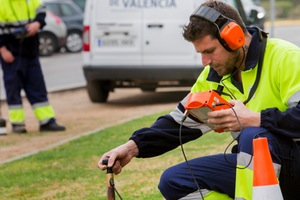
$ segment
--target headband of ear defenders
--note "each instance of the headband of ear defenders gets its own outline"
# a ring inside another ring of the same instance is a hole
[[[228,18],[224,16],[218,11],[210,7],[206,6],[200,6],[199,8],[195,10],[191,17],[196,16],[203,18],[211,22],[217,27],[219,31],[218,38],[223,47],[229,51],[233,51],[243,46],[245,42],[245,37],[244,33],[242,29],[235,21]],[[219,25],[215,22],[219,19],[220,19],[225,22],[223,22],[223,23]]]

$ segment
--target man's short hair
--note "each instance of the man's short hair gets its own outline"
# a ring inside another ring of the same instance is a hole
[[[219,33],[219,29],[218,28],[215,24],[208,20],[198,16],[194,15],[192,15],[189,22],[185,27],[184,25],[183,33],[183,37],[188,41],[192,42],[196,40],[205,36],[210,35],[214,38],[218,38]],[[247,31],[246,27],[240,15],[237,10],[230,5],[220,1],[213,0],[209,0],[200,5],[210,7],[221,13],[224,16],[232,20],[233,20],[240,26],[244,33],[248,32]],[[221,19],[216,21],[216,24],[222,23]]]

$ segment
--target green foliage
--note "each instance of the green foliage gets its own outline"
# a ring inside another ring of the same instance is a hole
[[[38,154],[9,163],[0,166],[0,199],[13,200],[17,199],[24,200],[28,199],[32,200],[39,199],[83,199],[87,200],[100,199],[106,199],[106,185],[105,172],[100,171],[96,166],[98,161],[102,154],[114,147],[126,142],[134,130],[151,125],[161,113],[156,114],[138,119],[100,131],[94,134],[80,138],[50,150],[38,153]],[[115,176],[115,183],[117,188],[124,200],[129,199],[141,199],[145,200],[162,199],[157,187],[160,175],[164,169],[175,164],[184,161],[179,147],[178,148],[161,156],[147,159],[135,159],[125,167],[120,175]],[[219,134],[212,132],[195,141],[189,143],[184,146],[188,158],[215,153],[222,153],[232,138],[227,134]]]

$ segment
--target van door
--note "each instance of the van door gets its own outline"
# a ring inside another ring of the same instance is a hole
[[[143,52],[143,65],[167,65],[175,67],[177,66],[196,65],[196,59],[200,65],[199,58],[201,56],[196,57],[195,51],[193,46],[183,38],[182,34],[183,26],[189,21],[189,17],[195,8],[195,4],[193,0],[156,0],[152,1],[140,1],[143,8],[143,36],[142,40]]]
[[[92,9],[97,9],[91,13],[93,13],[92,19],[95,20],[91,29],[92,42],[91,47],[91,51],[93,51],[93,59],[95,63],[100,63],[103,65],[118,66],[118,67],[126,65],[141,65],[141,25],[142,13],[140,8],[131,6],[127,3],[129,1],[103,0],[94,0],[94,4]]]

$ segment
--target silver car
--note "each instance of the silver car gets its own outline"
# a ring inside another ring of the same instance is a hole
[[[67,52],[80,52],[82,48],[82,42],[83,20],[83,13],[79,6],[72,1],[70,0],[43,0],[43,2],[47,9],[50,10],[58,16],[63,20],[67,27],[67,34],[66,43],[65,47]]]
[[[39,46],[39,50],[40,56],[49,56],[53,54],[54,52],[58,52],[61,48],[65,46],[66,43],[67,29],[65,24],[59,17],[49,10],[46,11],[46,15],[45,22],[46,20],[46,25],[39,33],[39,41],[40,45]]]

